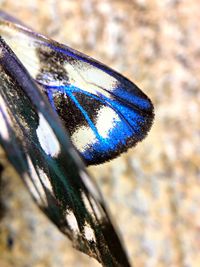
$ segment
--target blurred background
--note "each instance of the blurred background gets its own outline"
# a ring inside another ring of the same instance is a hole
[[[93,57],[122,73],[138,85],[152,100],[155,106],[155,122],[147,138],[135,148],[115,160],[97,167],[90,167],[89,170],[101,189],[112,215],[113,220],[118,227],[128,252],[132,264],[137,267],[200,267],[200,261],[200,92],[199,88],[200,80],[200,29],[199,25],[200,17],[200,0],[181,1],[177,0],[61,0],[23,0],[19,1],[7,0],[0,0],[0,9],[8,12],[17,17],[32,28]],[[7,168],[3,176],[1,197],[4,207],[0,213],[0,267],[21,267],[100,266],[96,261],[74,250],[69,242],[46,218],[35,205],[18,177],[13,174],[11,169]]]

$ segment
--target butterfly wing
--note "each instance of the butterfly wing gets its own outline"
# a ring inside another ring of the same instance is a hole
[[[95,258],[105,266],[130,266],[127,259],[126,254],[116,233],[110,220],[101,195],[93,180],[88,176],[80,159],[63,128],[57,116],[49,104],[26,70],[0,36],[0,119],[1,123],[0,132],[0,144],[4,150],[9,160],[21,177],[28,188],[37,204],[52,221],[57,225],[59,229],[71,239],[74,247]]]
[[[97,164],[111,159],[133,146],[144,138],[151,127],[154,116],[153,105],[149,99],[137,86],[121,75],[113,70],[81,53],[33,32],[23,27],[4,21],[0,21],[0,33],[22,62],[29,72],[32,77],[43,87],[54,110],[59,114],[71,137],[73,143],[81,154],[87,164]]]

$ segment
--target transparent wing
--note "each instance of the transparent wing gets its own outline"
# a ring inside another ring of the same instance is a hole
[[[128,262],[126,254],[115,230],[110,220],[100,193],[93,181],[87,174],[81,161],[57,117],[44,97],[25,69],[3,40],[0,37],[0,119],[1,123],[0,132],[0,144],[3,148],[9,160],[21,177],[28,188],[37,204],[59,229],[71,239],[74,247],[95,258],[105,266],[130,266]]]
[[[0,21],[0,33],[22,62],[29,72],[32,77],[43,87],[53,108],[60,116],[71,137],[73,143],[81,154],[87,164],[97,164],[111,159],[126,151],[144,138],[151,127],[154,116],[153,105],[147,96],[133,83],[115,71],[87,56],[66,46],[60,44],[21,26],[5,21]]]

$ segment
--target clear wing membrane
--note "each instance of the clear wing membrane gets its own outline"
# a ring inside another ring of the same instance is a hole
[[[123,76],[91,58],[66,46],[60,44],[21,26],[2,20],[0,23],[0,33],[22,62],[32,77],[41,85],[47,96],[54,110],[58,113],[69,133],[73,143],[87,164],[97,164],[111,159],[117,156],[143,139],[151,127],[154,116],[153,105],[149,99],[138,87]]]
[[[22,178],[32,195],[37,204],[52,221],[57,225],[59,229],[71,239],[74,247],[95,258],[105,266],[120,266],[126,267],[130,266],[125,252],[116,233],[110,220],[103,201],[98,189],[86,172],[83,165],[74,149],[57,116],[49,104],[26,70],[4,41],[0,37],[0,118],[1,122],[0,133],[0,144],[6,153],[9,160]],[[68,99],[64,89],[63,98],[66,98],[66,110],[68,101],[75,101],[77,109],[80,113],[79,104],[82,104],[81,96],[81,92],[74,93],[72,97]],[[38,43],[31,41],[30,45],[37,47]],[[51,90],[54,99],[60,91],[56,91],[55,95]],[[28,43],[31,39],[26,33],[27,37]],[[87,111],[87,107],[83,104],[83,109]],[[94,97],[89,94],[85,98]],[[39,42],[40,37],[35,37]],[[44,49],[48,49],[47,45]]]

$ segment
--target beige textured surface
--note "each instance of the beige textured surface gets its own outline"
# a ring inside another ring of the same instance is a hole
[[[200,267],[200,128],[200,46],[199,42],[200,34],[200,4],[199,0],[182,1],[164,0],[114,0],[70,0],[43,0],[37,1],[29,0],[13,1],[0,1],[1,8],[18,17],[33,28],[94,57],[121,72],[140,86],[154,102],[156,115],[154,125],[146,140],[123,156],[111,162],[101,166],[90,168],[106,199],[114,220],[119,227],[127,248],[132,263],[137,267]],[[3,195],[4,201],[7,206],[7,212],[0,222],[0,267],[18,267],[29,266],[33,267],[88,266],[100,266],[95,261],[71,249],[70,242],[58,232],[38,210],[21,184],[20,179],[14,178],[12,174],[7,174],[7,186]],[[6,247],[6,241],[9,234],[15,239],[11,250]]]

